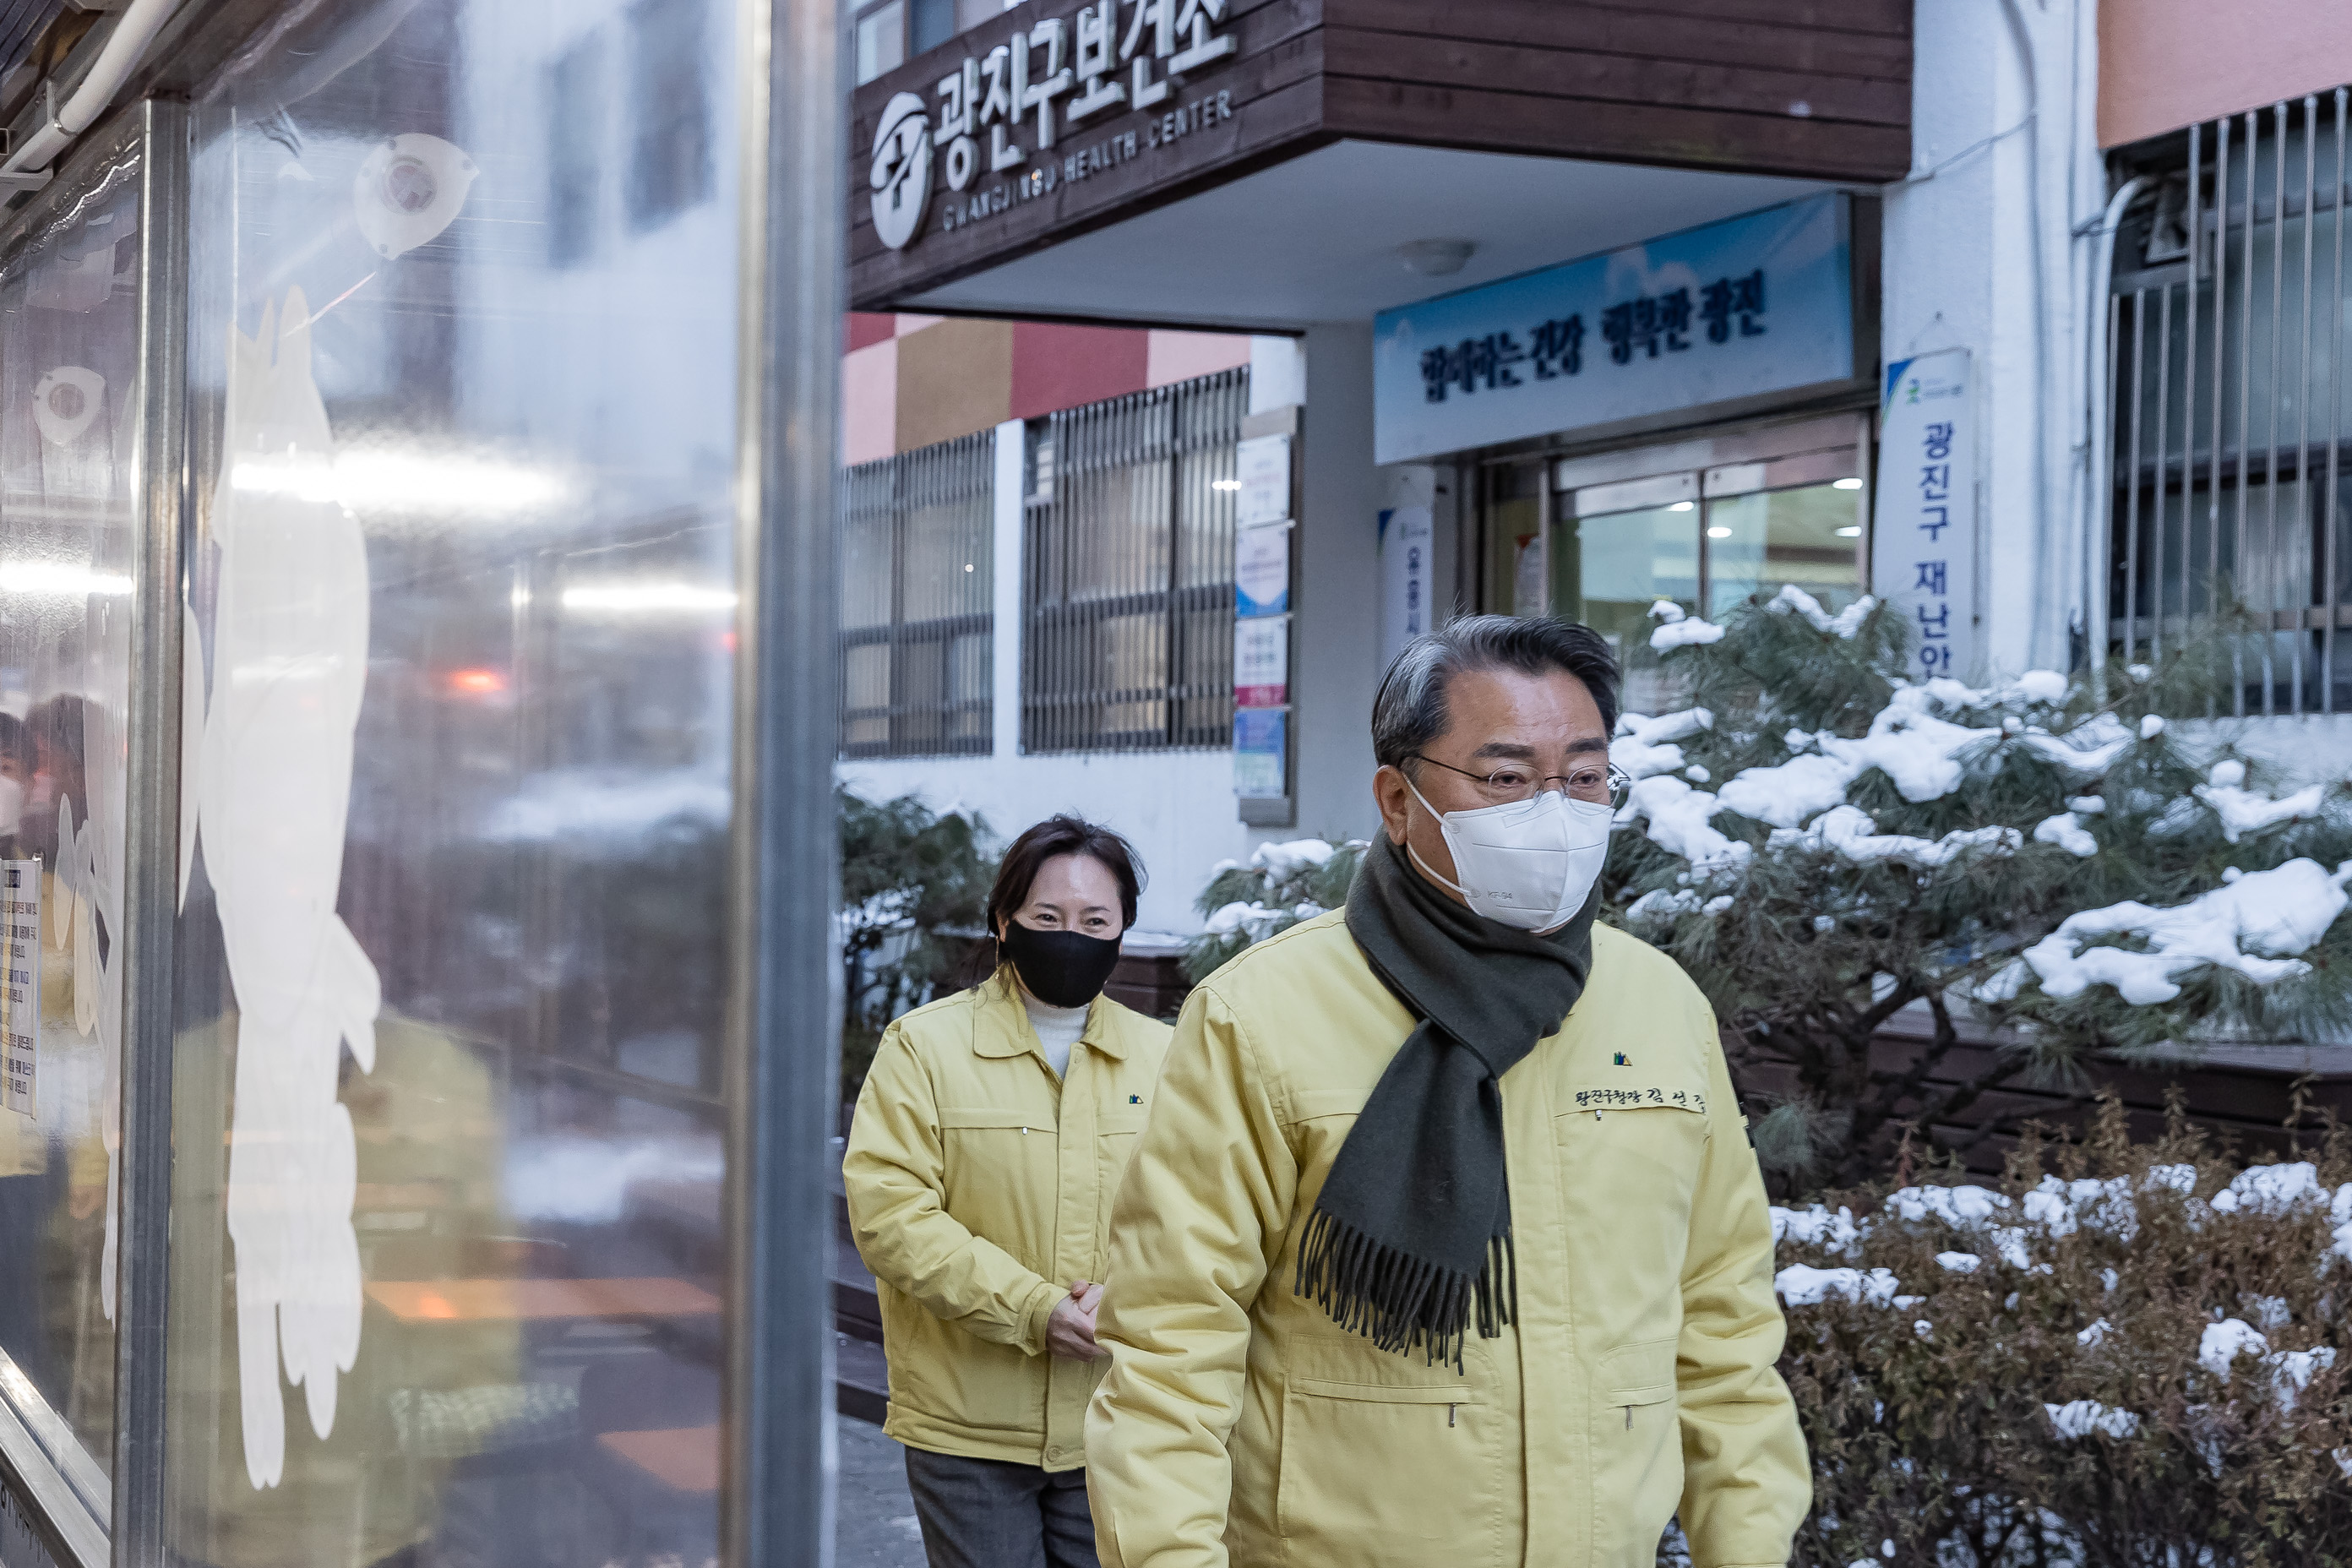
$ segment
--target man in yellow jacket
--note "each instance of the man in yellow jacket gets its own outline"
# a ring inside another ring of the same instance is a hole
[[[1459,621],[1407,647],[1383,681],[1372,719],[1383,826],[1342,910],[1249,949],[1195,990],[1181,1013],[1150,1120],[1117,1199],[1097,1336],[1112,1361],[1087,1417],[1089,1484],[1102,1558],[1112,1568],[1650,1568],[1664,1527],[1678,1510],[1697,1568],[1783,1564],[1811,1496],[1806,1454],[1790,1398],[1774,1370],[1785,1331],[1773,1292],[1768,1205],[1706,1001],[1670,959],[1592,920],[1621,779],[1608,766],[1617,669],[1600,637],[1565,623],[1487,616]]]
[[[1025,831],[1004,854],[986,913],[1003,961],[992,979],[902,1016],[884,1035],[858,1102],[843,1169],[857,1248],[877,1282],[891,1394],[884,1431],[906,1446],[908,1479],[931,1568],[1097,1568],[1084,1472],[1084,1411],[1100,1371],[1094,1331],[1110,1202],[1149,1108],[1171,1030],[1100,994],[1135,912],[1139,880],[1129,846],[1111,831],[1060,816]]]

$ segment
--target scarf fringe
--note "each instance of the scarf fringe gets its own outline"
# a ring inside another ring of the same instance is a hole
[[[1474,1324],[1480,1338],[1493,1339],[1516,1320],[1516,1255],[1510,1230],[1489,1238],[1481,1268],[1475,1276],[1422,1260],[1371,1237],[1319,1206],[1309,1216],[1300,1246],[1294,1283],[1295,1293],[1320,1306],[1342,1331],[1364,1335],[1380,1350],[1399,1354],[1423,1349],[1431,1365],[1444,1363],[1461,1370],[1466,1332]]]

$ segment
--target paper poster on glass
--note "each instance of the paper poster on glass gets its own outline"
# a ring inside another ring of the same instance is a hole
[[[7,1110],[28,1116],[37,1115],[35,1096],[39,1024],[40,924],[41,873],[38,859],[0,860],[0,949],[5,949],[5,983],[0,983],[0,1101]]]
[[[1280,615],[1287,612],[1290,563],[1290,524],[1284,523],[1272,526],[1244,528],[1237,531],[1235,548],[1236,615],[1242,617]]]
[[[1872,553],[1873,592],[1905,616],[1909,627],[1913,666],[1921,676],[1971,679],[1976,672],[1975,586],[1976,574],[1975,480],[1969,350],[1955,348],[1894,363],[1887,369],[1882,415]]]
[[[1234,668],[1234,698],[1237,709],[1277,708],[1287,702],[1286,686],[1288,625],[1286,616],[1236,621]]]
[[[1235,712],[1233,748],[1234,793],[1241,799],[1281,799],[1286,794],[1286,712],[1282,710],[1244,710]]]
[[[1279,434],[1244,439],[1236,444],[1236,478],[1238,485],[1236,517],[1238,525],[1244,528],[1282,521],[1291,515],[1291,437]]]

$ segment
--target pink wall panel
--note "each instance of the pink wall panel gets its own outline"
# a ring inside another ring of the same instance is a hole
[[[842,462],[848,467],[894,456],[898,420],[898,343],[894,338],[886,338],[845,354],[842,363]]]
[[[896,335],[898,319],[891,314],[852,311],[845,314],[844,353],[849,353]]]
[[[1011,417],[1029,418],[1141,390],[1147,386],[1148,333],[1142,330],[1091,327],[1024,321],[1013,324]]]
[[[2099,142],[2116,147],[2212,118],[2323,92],[2352,80],[2352,6],[2340,0],[2102,0],[2099,15]]]
[[[1147,384],[1159,387],[1250,363],[1251,340],[1247,335],[1214,334],[1155,330],[1149,331]]]

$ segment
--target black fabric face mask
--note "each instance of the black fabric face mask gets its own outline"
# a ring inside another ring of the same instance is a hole
[[[1016,919],[1007,919],[999,949],[1013,964],[1024,985],[1041,1001],[1054,1006],[1073,1007],[1088,1005],[1100,993],[1119,958],[1120,940],[1097,938],[1063,930],[1045,931],[1026,926]]]

